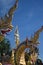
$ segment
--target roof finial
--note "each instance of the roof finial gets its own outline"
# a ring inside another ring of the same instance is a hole
[[[20,42],[19,35],[18,26],[16,26],[15,33],[14,34],[15,38],[16,48],[18,46]]]

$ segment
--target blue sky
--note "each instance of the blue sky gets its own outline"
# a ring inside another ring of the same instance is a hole
[[[8,36],[5,36],[10,40],[11,44],[11,47],[13,48],[17,47],[16,46],[14,38],[14,32],[17,25],[19,30],[20,40],[21,42],[26,39],[26,37],[30,38],[32,34],[33,36],[34,32],[38,30],[43,24],[43,0],[19,0],[18,4],[18,8],[16,10],[13,15],[12,22],[12,23],[14,27],[12,31],[10,32]],[[9,10],[13,5],[15,2],[15,0],[0,0],[0,17],[3,17]],[[39,46],[40,50],[39,48],[40,53],[40,57],[43,58],[43,50],[42,52],[43,46],[43,33],[42,31],[39,38],[40,44]]]

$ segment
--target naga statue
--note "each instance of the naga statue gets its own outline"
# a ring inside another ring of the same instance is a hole
[[[37,42],[39,38],[40,32],[42,32],[43,30],[43,25],[39,30],[35,32],[34,36],[30,38],[32,39],[30,39],[33,43],[37,43]]]
[[[29,56],[28,63],[32,63],[34,65],[36,63],[34,62],[38,63],[35,61],[38,61],[39,49],[37,48],[39,36],[41,31],[42,33],[43,29],[43,26],[37,31],[36,32],[32,38],[30,38],[30,40],[27,39],[20,44],[18,46],[15,53],[16,53],[15,58],[16,56],[15,60],[16,64],[14,65],[18,64],[16,65],[20,65],[21,54],[23,57],[22,53],[26,50],[24,49],[29,48]],[[32,65],[30,64],[25,64],[28,65]],[[27,58],[27,57],[26,56],[26,58]],[[22,60],[23,62],[23,59]]]
[[[38,47],[36,46],[39,45],[39,41],[38,41],[40,34],[43,30],[43,25],[40,29],[35,32],[34,36],[29,39],[32,41],[32,45],[30,49],[31,51],[34,50],[34,46]]]
[[[3,37],[7,32],[11,31],[13,27],[11,23],[12,19],[12,16],[17,7],[18,1],[19,0],[16,0],[15,4],[11,7],[7,14],[4,14],[6,15],[2,18],[1,16],[0,21],[0,42],[3,38]]]

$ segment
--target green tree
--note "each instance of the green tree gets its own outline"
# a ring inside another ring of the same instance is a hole
[[[10,45],[10,41],[9,40],[5,38],[1,43],[0,41],[0,55],[4,54],[2,53],[9,54],[11,48]]]

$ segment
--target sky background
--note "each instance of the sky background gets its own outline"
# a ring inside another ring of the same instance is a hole
[[[21,42],[25,40],[27,36],[29,38],[30,38],[32,34],[33,37],[35,31],[36,32],[42,25],[43,27],[43,0],[19,0],[18,4],[18,8],[16,10],[13,15],[12,22],[13,26],[14,26],[13,30],[9,33],[10,34],[6,36],[10,41],[12,49],[13,48],[17,47],[16,46],[14,36],[14,32],[17,25],[18,27],[20,38],[20,40]],[[14,5],[15,1],[16,0],[0,0],[0,17],[4,17],[4,15],[8,13],[9,9]],[[40,59],[41,57],[43,61],[43,32],[41,32],[39,39],[40,43],[39,48],[40,55]]]

